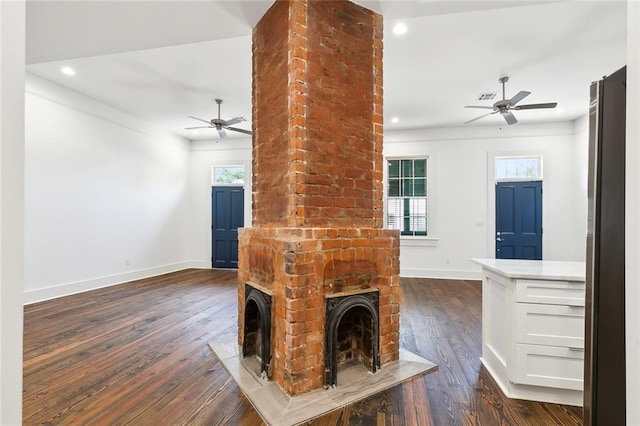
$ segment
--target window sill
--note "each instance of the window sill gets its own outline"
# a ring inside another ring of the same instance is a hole
[[[439,238],[435,237],[423,236],[400,236],[400,246],[419,247],[436,247],[438,244]]]

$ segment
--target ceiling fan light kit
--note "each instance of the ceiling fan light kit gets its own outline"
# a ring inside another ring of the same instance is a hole
[[[205,126],[188,127],[184,130],[192,130],[206,128],[215,128],[217,131],[220,138],[222,139],[227,137],[226,130],[228,130],[251,135],[251,131],[230,126],[247,120],[242,117],[235,117],[228,120],[221,119],[221,115],[220,111],[223,100],[221,99],[215,99],[215,101],[218,106],[218,117],[210,120],[207,120],[192,116],[187,117],[193,119],[209,124]]]
[[[468,105],[463,108],[490,109],[492,111],[474,118],[465,122],[464,124],[468,124],[487,116],[500,113],[509,126],[518,122],[518,121],[511,111],[512,110],[543,109],[555,108],[557,104],[556,102],[550,103],[544,103],[520,105],[515,105],[530,94],[532,92],[524,91],[519,91],[516,95],[509,99],[506,99],[505,85],[509,78],[508,76],[504,76],[498,79],[502,86],[502,99],[497,101],[491,106]]]

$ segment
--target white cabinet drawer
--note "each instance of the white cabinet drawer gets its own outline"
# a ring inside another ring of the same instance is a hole
[[[584,308],[580,307],[556,305],[544,305],[521,303],[516,303],[516,343],[522,343],[555,346],[562,346],[570,348],[584,348]]]
[[[516,383],[538,386],[542,386],[575,390],[583,390],[583,364],[584,352],[580,350],[574,350],[567,348],[549,346],[516,344],[515,369],[512,381]]]
[[[517,280],[516,285],[516,298],[517,302],[563,305],[576,306],[584,306],[585,302],[585,282],[555,281]]]

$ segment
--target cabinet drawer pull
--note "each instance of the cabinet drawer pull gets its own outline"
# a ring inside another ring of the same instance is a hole
[[[575,352],[584,352],[584,348],[573,347],[569,347],[569,350]]]

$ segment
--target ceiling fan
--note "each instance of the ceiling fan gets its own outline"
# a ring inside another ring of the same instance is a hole
[[[500,113],[509,126],[518,122],[518,121],[510,110],[542,109],[548,109],[557,107],[557,102],[549,103],[544,103],[520,105],[515,105],[531,93],[527,91],[520,91],[515,96],[510,99],[506,99],[505,94],[505,84],[509,79],[508,75],[499,79],[499,81],[502,85],[502,99],[497,101],[491,106],[478,106],[468,105],[463,108],[491,109],[492,111],[465,122],[464,124],[470,123],[489,115]]]
[[[204,128],[215,128],[218,132],[220,138],[226,138],[226,130],[238,132],[250,135],[253,133],[251,131],[234,127],[231,127],[231,125],[236,124],[243,121],[246,121],[246,119],[242,117],[236,117],[226,120],[221,119],[220,114],[220,107],[223,101],[222,99],[215,99],[215,101],[218,106],[218,118],[214,118],[210,120],[207,120],[192,116],[187,117],[209,124],[207,126],[203,126],[191,127],[185,128],[185,130],[192,130]]]

